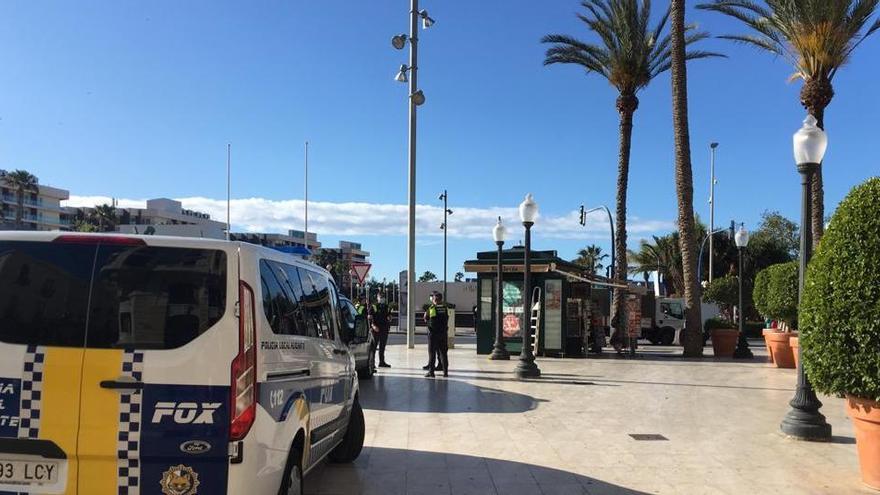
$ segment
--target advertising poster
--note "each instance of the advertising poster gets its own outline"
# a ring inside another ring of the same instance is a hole
[[[556,350],[562,350],[562,280],[547,280],[545,283],[545,293],[544,336],[544,340],[543,344],[545,349]]]
[[[503,313],[503,332],[505,338],[522,338],[522,332],[523,305],[522,300],[522,282],[509,282],[505,281],[503,284],[503,305],[502,309]]]

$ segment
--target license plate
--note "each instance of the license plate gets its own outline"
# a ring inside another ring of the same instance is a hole
[[[19,485],[23,486],[38,485],[49,485],[57,482],[59,474],[59,463],[51,461],[29,461],[0,459],[0,484],[5,485]]]

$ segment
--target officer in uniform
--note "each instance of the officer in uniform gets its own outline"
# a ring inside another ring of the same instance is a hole
[[[385,361],[385,351],[390,329],[390,310],[388,305],[384,300],[384,296],[380,294],[377,298],[377,303],[372,305],[372,322],[371,327],[374,343],[371,349],[371,353],[375,353],[375,351],[378,347],[379,361],[378,367],[388,368],[392,367]]]
[[[426,311],[425,316],[429,332],[429,368],[426,377],[435,377],[434,356],[438,356],[443,370],[443,377],[448,376],[448,343],[447,339],[448,325],[448,310],[441,293],[435,292],[432,295],[432,303]]]

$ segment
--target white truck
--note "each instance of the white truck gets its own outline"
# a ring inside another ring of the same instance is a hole
[[[652,345],[681,345],[681,332],[685,327],[685,305],[684,298],[656,297],[650,292],[642,298],[642,321],[641,338],[648,340]],[[701,308],[703,322],[719,314],[718,305],[702,303]]]

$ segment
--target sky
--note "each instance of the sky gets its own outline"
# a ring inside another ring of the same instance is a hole
[[[147,198],[170,197],[225,222],[226,143],[232,143],[232,230],[280,232],[303,228],[304,142],[309,141],[310,228],[327,247],[343,239],[362,243],[374,264],[372,275],[392,279],[406,266],[407,135],[407,86],[393,81],[399,65],[407,62],[407,50],[392,49],[390,37],[408,31],[408,0],[353,1],[80,1],[76,2],[8,0],[0,3],[0,169],[29,169],[44,184],[70,189],[73,205],[90,205],[114,196],[124,205],[142,205]],[[585,229],[577,223],[579,205],[614,207],[618,148],[617,92],[602,78],[572,66],[543,67],[543,34],[561,33],[596,41],[575,16],[580,4],[574,0],[421,0],[436,22],[430,30],[419,30],[419,81],[428,101],[418,109],[417,215],[418,223],[416,271],[442,274],[443,244],[441,191],[449,193],[449,279],[477,252],[495,249],[491,234],[497,215],[503,216],[513,244],[523,237],[515,207],[532,192],[541,213],[532,235],[535,249],[555,249],[565,259],[592,242],[610,250],[607,220],[600,214],[591,215]],[[688,67],[695,212],[708,221],[709,143],[717,140],[715,224],[726,225],[732,219],[756,229],[763,210],[776,210],[797,220],[801,186],[792,156],[791,137],[805,117],[798,98],[801,82],[788,82],[793,70],[784,60],[723,40],[711,39],[700,48],[722,52],[729,58],[693,61]],[[880,37],[868,39],[834,80],[836,95],[825,115],[830,144],[825,163],[826,207],[829,214],[850,189],[880,171],[876,150]],[[628,207],[629,244],[674,230],[677,213],[669,74],[663,74],[642,91],[634,125]],[[719,14],[695,10],[691,1],[687,20],[715,35],[744,32],[743,27]],[[669,2],[654,1],[655,19]]]

